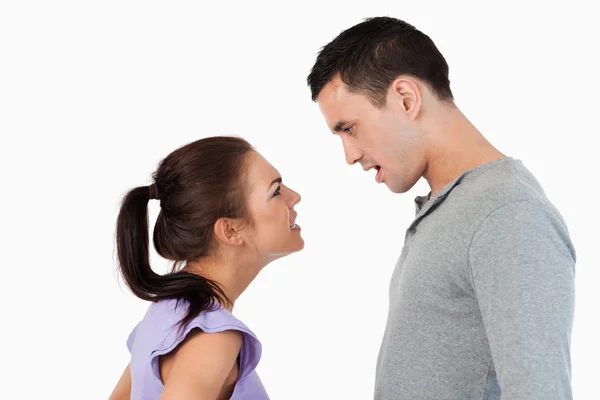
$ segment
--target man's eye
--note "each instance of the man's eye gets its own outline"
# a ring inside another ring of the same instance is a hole
[[[344,132],[351,134],[353,129],[353,128],[351,125],[350,127],[344,128]]]

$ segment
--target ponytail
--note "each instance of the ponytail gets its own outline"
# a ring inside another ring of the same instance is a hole
[[[174,272],[164,275],[157,274],[151,268],[149,258],[149,240],[148,203],[151,198],[157,198],[155,185],[134,188],[124,197],[117,220],[116,233],[117,252],[120,272],[131,291],[140,299],[155,302],[168,299],[185,300],[188,304],[187,315],[180,321],[182,328],[203,311],[213,308],[216,302],[225,304],[230,303],[223,291],[217,283],[199,275],[183,271]],[[187,260],[172,260],[179,262]]]

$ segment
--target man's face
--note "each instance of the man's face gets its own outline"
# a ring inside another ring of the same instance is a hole
[[[401,95],[391,90],[387,97],[386,105],[381,108],[375,107],[364,94],[352,93],[337,76],[326,85],[320,93],[317,100],[321,111],[330,129],[342,139],[346,160],[350,165],[359,162],[365,170],[377,169],[376,179],[378,183],[384,182],[393,193],[403,193],[412,188],[423,174],[426,167],[425,151],[423,137],[413,119],[409,118]]]

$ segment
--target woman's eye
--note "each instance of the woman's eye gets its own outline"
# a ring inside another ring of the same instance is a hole
[[[278,187],[274,193],[273,196],[279,196],[281,193],[281,186],[278,186]]]

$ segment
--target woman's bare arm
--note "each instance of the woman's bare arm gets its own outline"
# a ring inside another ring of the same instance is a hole
[[[168,375],[165,379],[165,386],[160,400],[195,400],[199,399],[214,400],[218,399],[225,382],[235,365],[242,343],[242,332],[230,330],[216,333],[206,333],[199,330],[193,330],[175,352],[173,363]]]
[[[128,364],[116,385],[112,393],[109,398],[109,400],[129,400],[131,391],[131,382],[130,365]]]

